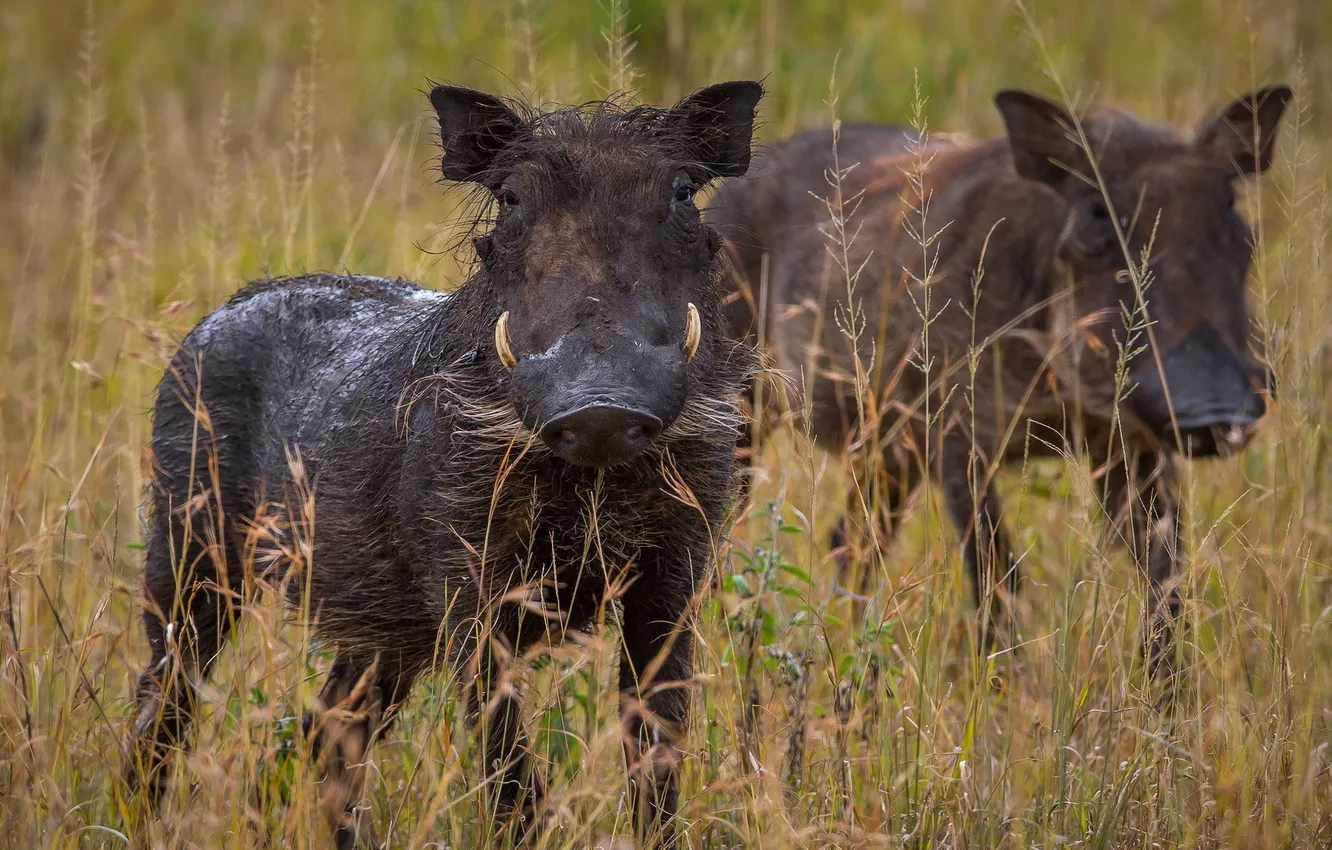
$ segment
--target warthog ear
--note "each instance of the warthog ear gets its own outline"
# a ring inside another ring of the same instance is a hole
[[[749,168],[756,105],[763,94],[761,83],[751,81],[734,81],[708,86],[683,99],[670,110],[669,115],[672,130],[682,135],[693,159],[706,171],[702,179],[743,175]]]
[[[1271,163],[1277,135],[1278,124],[1293,94],[1290,86],[1279,84],[1260,88],[1241,97],[1224,108],[1219,114],[1200,125],[1195,136],[1195,148],[1222,157],[1222,162],[1233,165],[1241,175],[1250,175],[1265,171]]]
[[[1079,140],[1074,120],[1068,112],[1058,105],[1032,93],[1020,90],[1002,90],[995,96],[995,103],[1004,120],[1017,172],[1025,178],[1057,185],[1072,172],[1090,176],[1090,162]]]
[[[495,191],[502,183],[505,176],[493,170],[493,163],[497,155],[518,136],[523,127],[523,120],[496,97],[468,88],[451,86],[437,86],[430,92],[430,99],[438,117],[443,149],[442,172],[445,179],[462,182],[477,182]]]

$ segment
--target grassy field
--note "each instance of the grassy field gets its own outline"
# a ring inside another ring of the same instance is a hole
[[[1173,713],[1156,711],[1138,652],[1143,591],[1130,558],[1108,542],[1083,465],[1075,459],[1017,469],[1000,482],[1029,580],[1021,612],[1022,668],[979,666],[955,537],[932,494],[918,495],[903,535],[867,562],[881,588],[863,612],[835,593],[826,535],[842,502],[843,465],[788,428],[768,441],[753,506],[735,527],[719,593],[705,604],[683,797],[686,847],[1319,847],[1332,845],[1332,275],[1331,267],[1332,7],[1321,0],[1147,0],[1087,2],[702,0],[626,3],[622,12],[582,0],[243,2],[8,0],[0,15],[0,847],[301,846],[327,843],[311,769],[284,749],[328,662],[272,600],[261,600],[206,691],[206,710],[159,823],[117,781],[134,677],[148,658],[137,607],[149,397],[175,341],[248,278],[342,267],[450,289],[464,277],[468,258],[441,253],[456,240],[460,198],[436,184],[427,77],[541,100],[578,101],[628,86],[661,103],[717,79],[765,77],[762,139],[838,119],[917,120],[932,129],[989,135],[1000,126],[989,99],[1000,86],[1059,91],[1186,127],[1260,82],[1290,81],[1299,97],[1281,132],[1276,166],[1243,200],[1261,240],[1250,292],[1280,380],[1280,396],[1258,439],[1238,457],[1194,465],[1186,472],[1186,678]],[[609,634],[540,657],[523,679],[556,820],[542,847],[612,846],[627,830]],[[475,757],[454,690],[444,678],[423,683],[376,759],[375,817],[392,847],[471,847],[479,841]]]

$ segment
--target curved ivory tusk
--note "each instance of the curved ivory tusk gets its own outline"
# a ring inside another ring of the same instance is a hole
[[[688,303],[685,336],[682,346],[688,360],[692,360],[697,351],[701,336],[701,320],[696,306],[692,303]]]
[[[495,326],[495,345],[500,361],[506,368],[513,369],[517,364],[517,359],[510,348],[507,329],[509,313],[505,311],[499,317]]]

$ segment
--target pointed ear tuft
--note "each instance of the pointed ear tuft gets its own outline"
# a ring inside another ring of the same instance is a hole
[[[706,170],[705,179],[744,175],[749,168],[756,106],[763,94],[762,84],[752,81],[733,81],[708,86],[683,99],[670,110],[669,117],[673,130],[682,134],[693,158]]]
[[[518,137],[524,125],[523,120],[496,97],[468,88],[452,86],[436,86],[430,93],[430,99],[438,117],[443,148],[442,173],[447,180],[479,183],[493,190],[498,189],[505,176],[495,172],[492,167],[497,156]]]
[[[1002,90],[995,96],[995,104],[1004,120],[1016,170],[1022,177],[1056,185],[1060,183],[1073,172],[1086,175],[1090,172],[1090,162],[1077,136],[1073,117],[1059,105],[1030,92],[1019,90]]]
[[[1291,88],[1283,83],[1260,88],[1237,99],[1199,127],[1194,140],[1195,148],[1218,158],[1229,167],[1233,166],[1240,174],[1247,176],[1264,171],[1270,166],[1274,152],[1279,122],[1293,95]]]

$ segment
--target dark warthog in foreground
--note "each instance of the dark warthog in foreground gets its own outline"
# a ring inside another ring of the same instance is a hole
[[[487,94],[440,86],[430,96],[441,125],[444,178],[483,186],[493,197],[494,227],[475,240],[480,270],[450,297],[400,281],[320,275],[259,283],[243,290],[189,333],[161,385],[153,419],[154,513],[146,567],[146,625],[153,661],[140,680],[131,772],[159,795],[169,750],[185,744],[199,682],[204,679],[257,580],[279,585],[337,654],[319,706],[306,725],[326,778],[322,804],[341,846],[374,840],[365,806],[366,750],[386,729],[417,677],[442,661],[457,668],[482,734],[498,814],[521,822],[540,802],[541,786],[529,764],[519,702],[503,671],[504,659],[592,623],[614,595],[624,607],[620,682],[631,790],[639,831],[670,844],[677,801],[677,736],[687,717],[694,595],[704,586],[736,479],[735,448],[743,421],[738,399],[754,374],[754,352],[724,334],[722,240],[700,220],[694,193],[712,179],[746,172],[759,84],[733,81],[704,89],[669,109],[598,104],[524,116]]]
[[[1134,552],[1150,584],[1147,644],[1151,668],[1163,674],[1175,612],[1178,533],[1174,455],[1211,456],[1241,449],[1264,410],[1271,377],[1251,351],[1245,288],[1253,237],[1235,206],[1235,182],[1264,171],[1271,161],[1279,119],[1292,93],[1281,85],[1246,94],[1187,136],[1110,110],[1075,120],[1061,107],[1028,92],[1004,91],[995,98],[1008,134],[980,143],[915,142],[901,128],[851,128],[838,164],[844,172],[840,222],[827,203],[806,197],[812,186],[838,206],[827,176],[834,166],[830,131],[810,131],[775,147],[754,179],[728,182],[707,212],[732,243],[743,288],[727,318],[737,339],[756,333],[752,304],[765,304],[763,331],[778,364],[796,378],[816,438],[831,448],[875,446],[882,450],[885,490],[859,489],[865,506],[890,524],[923,475],[936,476],[952,519],[962,533],[964,560],[982,610],[981,633],[986,640],[1019,576],[991,481],[996,467],[1007,461],[1073,449],[1087,452],[1104,479],[1099,488],[1121,538]],[[792,156],[821,137],[828,144],[816,155]]]

